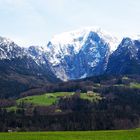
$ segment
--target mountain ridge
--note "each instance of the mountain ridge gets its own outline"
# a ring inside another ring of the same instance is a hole
[[[109,34],[99,28],[95,28],[91,27],[89,28],[85,28],[69,32],[66,32],[59,35],[57,35],[48,43],[47,48],[48,48],[47,53],[48,59],[49,61],[52,65],[52,69],[61,80],[66,80],[64,81],[70,80],[84,78],[87,76],[97,75],[103,73],[104,70],[106,66],[103,66],[105,64],[102,64],[102,66],[103,67],[99,67],[100,63],[106,63],[107,63],[108,58],[112,51],[116,49],[118,41],[117,41],[116,37],[113,37]],[[94,68],[96,70],[91,70]],[[113,43],[113,47],[111,46]]]
[[[19,46],[12,41],[6,38],[0,37],[0,61],[5,60],[13,61],[14,58],[19,59],[26,58],[27,64],[25,61],[24,64],[26,65],[26,69],[29,73],[33,72],[34,74],[39,76],[49,74],[54,78],[64,81],[80,79],[88,77],[93,76],[104,74],[114,74],[114,73],[110,65],[115,68],[117,65],[113,66],[113,63],[117,64],[117,59],[118,60],[123,59],[123,55],[130,50],[132,51],[131,56],[137,56],[138,60],[140,56],[140,50],[135,46],[140,46],[139,36],[131,38],[124,38],[121,43],[119,38],[118,39],[107,32],[102,30],[101,28],[93,27],[87,27],[69,32],[65,32],[59,35],[54,36],[48,43],[47,46],[30,46],[27,48]],[[123,54],[117,57],[118,51],[119,51]],[[118,58],[112,62],[112,57]],[[115,74],[122,74],[122,71],[120,71]],[[126,47],[128,51],[122,50]],[[125,64],[118,62],[119,63],[123,66]],[[125,59],[122,61],[128,61]],[[138,61],[134,63],[140,63]],[[124,40],[124,45],[123,43]]]

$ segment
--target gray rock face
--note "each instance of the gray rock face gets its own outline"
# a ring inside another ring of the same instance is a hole
[[[2,73],[7,73],[7,75],[13,73],[13,72],[16,73],[24,75],[35,76],[44,77],[49,81],[54,81],[57,79],[55,75],[53,73],[50,68],[49,63],[46,58],[44,53],[43,52],[40,47],[38,47],[32,46],[28,48],[24,48],[19,46],[12,41],[8,39],[1,37],[0,38],[0,69],[1,75],[2,77]]]
[[[110,56],[107,68],[107,73],[110,74],[140,74],[140,56],[139,58],[140,54],[140,41],[138,40],[134,40],[130,38],[124,38],[118,47],[116,51],[114,51],[114,53]]]
[[[0,60],[7,59],[9,60],[13,58],[22,57],[25,55],[25,50],[16,44],[12,41],[6,38],[2,37],[0,37]]]
[[[50,81],[54,81],[58,78],[64,81],[83,78],[92,76],[99,75],[106,73],[111,74],[123,74],[140,73],[140,41],[135,39],[128,38],[124,38],[121,43],[114,37],[98,28],[86,28],[78,30],[64,33],[55,36],[51,40],[46,47],[36,46],[31,46],[28,48],[24,48],[17,45],[14,42],[0,36],[0,70],[3,71],[5,70],[10,71],[10,70],[15,71],[19,73],[46,77]]]
[[[112,49],[111,42],[115,41],[114,42],[114,46],[116,42],[115,38],[114,38],[109,35],[104,33],[99,30],[91,29],[84,29],[86,30],[77,31],[73,32],[65,33],[56,37],[50,42],[48,43],[47,58],[51,65],[52,70],[56,75],[59,78],[63,80],[67,80],[84,78],[90,76],[103,74],[107,67],[108,59]]]

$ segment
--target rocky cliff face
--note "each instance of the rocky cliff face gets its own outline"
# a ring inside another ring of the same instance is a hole
[[[140,74],[140,56],[139,58],[140,50],[140,41],[138,40],[134,40],[130,38],[124,38],[120,44],[115,52],[110,56],[107,68],[107,73],[112,74]]]
[[[84,28],[79,30],[68,32],[63,33],[59,35],[54,36],[51,40],[46,47],[36,46],[31,46],[27,48],[23,48],[15,44],[14,42],[0,36],[0,71],[9,73],[13,72],[18,73],[25,75],[36,76],[45,78],[49,82],[56,82],[60,80],[64,81],[83,78],[97,75],[106,74],[140,74],[140,42],[138,39],[124,38],[121,43],[117,38],[112,36],[108,32],[103,31],[99,28],[89,27],[91,28]]]
[[[49,66],[49,62],[45,59],[45,55],[42,51],[42,50],[37,47],[35,47],[23,48],[17,45],[12,41],[8,39],[0,37],[0,97],[11,97],[19,95],[20,93],[33,88],[41,87],[49,83],[54,83],[60,81],[60,80],[56,78],[56,77],[51,70]]]
[[[46,53],[48,61],[50,62],[52,70],[56,75],[59,79],[65,80],[78,79],[88,77],[90,76],[103,74],[107,67],[108,59],[112,51],[116,49],[118,42],[117,38],[113,37],[100,29],[92,28],[86,28],[80,30],[69,32],[64,33],[56,36],[48,43],[47,49],[47,53]]]

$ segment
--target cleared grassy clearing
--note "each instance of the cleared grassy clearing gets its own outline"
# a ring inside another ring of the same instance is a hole
[[[46,106],[51,105],[58,101],[58,99],[61,97],[74,95],[73,94],[72,92],[58,92],[56,93],[47,93],[42,95],[30,96],[23,98],[22,98],[18,100],[17,101],[18,105],[20,102],[29,103],[31,103],[37,105],[42,105]]]
[[[62,97],[70,97],[75,93],[73,92],[57,92],[55,93],[46,93],[41,95],[29,96],[22,98],[21,98],[16,101],[17,103],[17,105],[16,106],[12,106],[7,108],[8,111],[14,111],[20,108],[19,105],[22,103],[29,103],[35,106],[47,106],[52,105],[58,102],[58,100]],[[80,98],[85,99],[92,101],[97,101],[102,99],[103,98],[99,95],[101,94],[95,93],[89,93],[91,94],[84,93],[80,93]]]
[[[140,89],[140,83],[131,83],[130,86],[132,88],[136,88]]]

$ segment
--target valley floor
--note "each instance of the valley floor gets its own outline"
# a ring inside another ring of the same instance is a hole
[[[129,130],[105,131],[81,131],[73,132],[75,131],[67,132],[14,132],[4,133],[0,133],[0,140],[140,140],[140,129],[135,129],[137,130]]]

